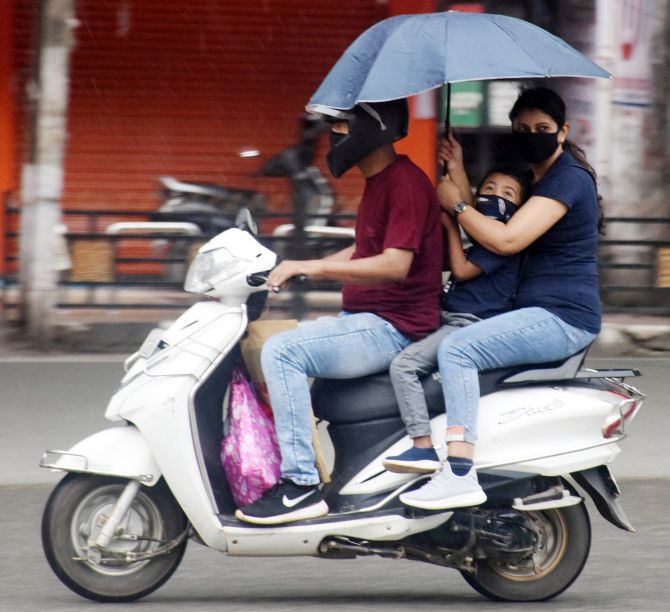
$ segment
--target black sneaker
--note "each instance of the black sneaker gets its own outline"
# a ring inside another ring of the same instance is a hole
[[[322,497],[321,492],[317,485],[310,485],[306,486],[298,485],[288,480],[280,480],[257,501],[242,508],[236,510],[235,515],[239,520],[262,525],[272,525],[319,517],[328,514],[328,506]]]

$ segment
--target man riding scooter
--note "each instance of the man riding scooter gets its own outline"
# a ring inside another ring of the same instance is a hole
[[[271,272],[267,282],[270,289],[279,288],[293,276],[303,275],[316,280],[330,280],[343,282],[343,310],[338,317],[323,317],[272,337],[263,348],[262,365],[273,410],[282,459],[281,480],[258,501],[236,511],[238,519],[258,524],[271,525],[317,517],[329,513],[320,491],[311,436],[309,377],[332,378],[354,378],[386,370],[394,356],[411,342],[423,338],[437,327],[439,322],[438,295],[440,290],[442,239],[439,207],[432,184],[424,173],[406,157],[396,153],[392,144],[408,134],[408,102],[401,100],[386,103],[360,104],[346,112],[328,108],[319,109],[332,124],[327,162],[332,174],[338,178],[356,164],[365,179],[365,189],[358,209],[355,245],[319,260],[286,260]]]

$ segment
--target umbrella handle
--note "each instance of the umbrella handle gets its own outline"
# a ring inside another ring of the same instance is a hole
[[[446,95],[447,99],[446,102],[445,125],[445,131],[444,134],[446,139],[449,133],[450,127],[450,120],[451,84],[448,82],[446,83],[447,87]],[[448,173],[448,166],[446,160],[443,164],[443,176],[446,176]]]

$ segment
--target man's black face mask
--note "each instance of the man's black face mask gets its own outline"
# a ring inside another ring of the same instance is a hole
[[[347,134],[343,133],[335,132],[331,131],[329,135],[329,139],[331,148],[336,147],[345,137],[346,139]]]
[[[348,134],[330,133],[330,150],[326,157],[327,164],[334,177],[338,178],[364,158],[383,145],[390,144],[407,135],[408,121],[408,108],[407,103],[405,99],[381,103],[361,104],[346,112],[350,115],[347,120]]]

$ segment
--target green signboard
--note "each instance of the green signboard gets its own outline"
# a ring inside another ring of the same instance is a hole
[[[482,127],[485,117],[485,85],[483,82],[473,81],[474,82],[456,83],[451,85],[450,124],[454,127]],[[443,124],[446,113],[447,101],[447,88],[445,84],[442,89],[440,119]]]

